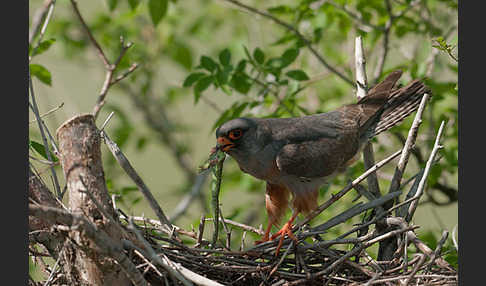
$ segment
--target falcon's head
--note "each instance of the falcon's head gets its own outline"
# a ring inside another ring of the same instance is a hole
[[[259,150],[263,147],[262,137],[260,133],[256,119],[248,118],[238,118],[229,121],[223,124],[216,130],[217,148],[227,153],[233,157],[237,157],[246,156],[252,154],[254,151]]]

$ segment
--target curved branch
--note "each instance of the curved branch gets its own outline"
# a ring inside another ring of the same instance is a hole
[[[224,0],[242,8],[246,10],[262,16],[273,21],[279,25],[285,28],[295,34],[308,48],[311,52],[318,60],[322,64],[330,71],[335,74],[340,78],[350,85],[354,87],[354,82],[342,73],[332,66],[312,47],[312,43],[305,37],[293,26],[277,18],[270,14],[257,9],[253,7],[247,5],[235,0]]]

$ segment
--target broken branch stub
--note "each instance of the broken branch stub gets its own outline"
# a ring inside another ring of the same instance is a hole
[[[92,114],[84,114],[73,117],[60,126],[56,133],[59,144],[60,160],[65,177],[68,195],[69,208],[72,213],[82,213],[102,231],[106,232],[113,240],[121,243],[122,234],[114,224],[119,221],[112,206],[112,202],[107,190],[102,164],[100,147],[101,139]],[[84,252],[80,248],[72,247],[69,252],[74,262],[71,267],[74,275],[70,279],[79,279],[93,283],[97,281],[114,285],[126,285],[130,282],[113,259],[106,257],[100,259],[99,254],[88,251]],[[111,223],[98,208],[92,198],[98,202],[115,221]],[[85,241],[89,246],[89,238],[83,238],[81,233],[74,232],[69,235],[78,235],[77,240]],[[93,196],[88,196],[85,192],[90,192]]]

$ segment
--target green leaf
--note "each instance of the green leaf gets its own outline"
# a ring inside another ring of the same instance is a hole
[[[230,66],[226,66],[223,70],[219,69],[218,70],[216,74],[216,76],[217,80],[220,85],[224,85],[227,83],[229,75],[229,72],[232,70],[228,68],[226,68]]]
[[[40,43],[36,49],[32,49],[31,48],[32,52],[31,56],[34,57],[33,56],[41,54],[49,49],[52,44],[56,41],[54,38],[50,38],[52,39],[45,40]],[[30,45],[29,46],[30,48]]]
[[[191,49],[184,43],[180,41],[175,40],[170,42],[171,43],[167,45],[167,52],[170,57],[176,62],[183,66],[186,70],[190,70],[193,64],[193,60],[192,53]]]
[[[207,70],[211,72],[213,72],[218,66],[218,65],[214,60],[207,56],[202,55],[200,59],[200,63],[201,67],[202,67]]]
[[[225,66],[229,65],[231,57],[231,52],[227,48],[220,52],[219,56],[219,60],[222,65]]]
[[[129,5],[132,10],[135,10],[139,4],[140,2],[140,0],[128,0]]]
[[[244,59],[242,59],[242,61],[241,59],[237,65],[236,70],[236,72],[243,72],[246,66],[246,62],[248,62]]]
[[[32,75],[36,77],[42,82],[50,86],[52,81],[50,72],[44,67],[42,65],[36,64],[29,64],[31,76]]]
[[[165,15],[167,13],[168,5],[168,0],[149,0],[148,5],[149,11],[151,18],[152,22],[156,27],[160,21]]]
[[[193,85],[193,84],[207,74],[200,72],[196,72],[188,75],[184,81],[183,86],[184,87],[189,87]]]
[[[293,63],[299,54],[299,50],[294,48],[289,48],[291,49],[287,49],[283,54],[281,58],[282,60],[281,66],[279,67],[283,68]]]
[[[197,103],[200,97],[202,92],[208,88],[214,80],[214,77],[212,76],[205,76],[198,81],[194,87],[195,103]]]
[[[30,140],[29,141],[29,146],[31,147],[44,158],[47,160],[49,160],[48,156],[46,154],[45,150],[44,145],[34,141]],[[51,156],[51,159],[55,162],[59,161],[58,160],[58,159],[53,153],[49,151]]]
[[[108,7],[110,11],[113,11],[116,7],[118,3],[118,0],[107,0]]]
[[[246,74],[242,73],[235,73],[232,78],[229,84],[239,92],[243,94],[247,94],[251,87],[251,83],[248,76]]]
[[[280,5],[278,6],[272,7],[267,9],[268,12],[275,14],[287,14],[294,13],[292,12],[295,10],[290,7],[285,5]]]
[[[309,79],[309,78],[305,72],[301,70],[291,70],[286,73],[287,76],[298,81],[310,80]]]
[[[142,151],[146,146],[147,142],[147,137],[142,136],[138,138],[136,144],[136,148],[138,151]]]
[[[212,127],[212,129],[213,131],[223,123],[228,120],[229,116],[231,116],[232,112],[232,109],[227,109],[227,110],[223,112],[220,116],[215,122]]]
[[[260,64],[263,64],[265,56],[264,55],[263,51],[258,47],[254,50],[253,55],[253,56],[256,62]]]

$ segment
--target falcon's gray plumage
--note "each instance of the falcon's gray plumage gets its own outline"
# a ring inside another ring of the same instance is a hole
[[[415,80],[401,88],[394,88],[397,81],[402,76],[402,71],[395,71],[370,90],[367,95],[356,103],[345,105],[334,111],[307,116],[290,118],[239,118],[226,122],[216,130],[219,146],[236,160],[243,171],[267,182],[266,206],[269,216],[269,226],[265,232],[264,241],[269,239],[268,236],[271,226],[276,223],[283,214],[282,209],[287,207],[287,198],[289,191],[293,196],[292,203],[294,214],[286,225],[290,224],[299,212],[307,213],[317,207],[317,190],[329,176],[345,170],[347,166],[356,159],[363,144],[376,135],[396,125],[411,113],[417,109],[423,96],[428,90],[422,82]],[[287,225],[278,233],[291,235]]]

